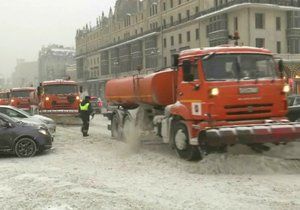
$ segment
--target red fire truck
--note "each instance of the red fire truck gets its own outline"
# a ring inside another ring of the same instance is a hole
[[[287,106],[286,95],[289,91],[289,85],[285,84],[282,74],[282,65],[276,65],[271,52],[265,49],[249,47],[228,47],[221,47],[187,50],[180,53],[179,57],[175,57],[174,67],[165,69],[146,76],[139,75],[111,80],[107,82],[105,95],[108,102],[116,107],[108,116],[111,120],[111,126],[109,126],[114,137],[128,139],[137,129],[144,133],[151,132],[157,135],[165,143],[170,144],[181,158],[189,160],[200,159],[211,151],[224,150],[228,145],[243,144],[250,146],[254,149],[265,150],[269,149],[264,143],[285,144],[300,138],[300,123],[290,123],[286,118]]]
[[[63,124],[65,120],[69,121],[69,117],[73,118],[78,115],[78,109],[80,102],[80,97],[79,88],[78,84],[74,81],[66,80],[54,80],[52,81],[46,81],[42,82],[38,88],[39,106],[39,110],[40,114],[46,115],[57,120],[58,124],[62,121]]]
[[[35,105],[32,100],[32,96],[35,95],[36,91],[36,89],[32,87],[23,87],[21,88],[12,88],[10,92],[10,105],[24,110],[26,111],[30,111],[33,105]]]
[[[10,91],[8,90],[3,90],[1,91],[0,92],[0,105],[9,105],[10,103]]]

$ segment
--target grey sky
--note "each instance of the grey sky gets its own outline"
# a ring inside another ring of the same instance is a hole
[[[103,10],[107,16],[110,6],[114,7],[116,0],[0,0],[0,74],[2,74],[6,77],[8,77],[15,67],[17,58],[23,58],[27,61],[33,61],[38,59],[38,52],[42,45],[46,45],[54,43],[61,44],[67,46],[75,46],[75,39],[76,29],[81,28],[87,23],[91,22],[95,26],[96,17],[101,15]]]

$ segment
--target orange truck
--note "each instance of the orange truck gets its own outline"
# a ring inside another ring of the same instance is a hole
[[[138,131],[138,136],[142,133],[154,134],[175,149],[179,157],[188,160],[198,160],[211,152],[225,152],[228,145],[242,144],[247,145],[257,151],[262,152],[270,149],[265,143],[283,144],[300,139],[300,123],[290,123],[285,116],[287,112],[287,102],[286,95],[289,91],[289,86],[284,82],[282,65],[276,65],[271,51],[265,49],[249,47],[228,47],[219,47],[187,50],[174,57],[174,67],[164,69],[146,76],[137,75],[129,77],[114,79],[107,82],[105,92],[106,101],[115,109],[105,115],[111,120],[110,128],[113,137],[126,139],[132,138],[132,133]]]
[[[39,114],[46,115],[50,117],[55,119],[59,123],[69,123],[64,121],[67,120],[71,123],[74,117],[78,116],[78,110],[80,102],[80,97],[79,88],[78,84],[74,81],[66,80],[55,80],[51,81],[46,81],[42,82],[38,88],[39,106]]]
[[[35,104],[32,102],[32,95],[35,95],[36,91],[37,90],[33,87],[24,87],[20,88],[12,88],[10,91],[10,105],[26,111],[31,111],[33,105]]]
[[[10,91],[8,90],[3,90],[1,91],[0,92],[0,105],[9,105],[10,103]]]

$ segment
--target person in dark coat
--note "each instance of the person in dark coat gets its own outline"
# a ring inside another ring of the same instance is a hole
[[[81,118],[83,123],[81,129],[81,131],[84,137],[90,136],[88,134],[90,118],[90,116],[94,117],[94,115],[92,107],[90,103],[90,96],[86,96],[84,100],[80,103],[79,107],[79,111],[80,117]]]

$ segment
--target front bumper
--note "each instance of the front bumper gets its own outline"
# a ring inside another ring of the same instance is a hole
[[[211,146],[229,145],[240,144],[254,144],[273,143],[278,144],[282,143],[286,143],[299,140],[300,138],[300,123],[294,123],[288,122],[286,123],[275,123],[255,125],[234,126],[234,127],[227,126],[215,128],[208,129],[199,135],[199,144],[204,143]]]
[[[42,151],[52,148],[52,143],[54,139],[51,135],[45,135],[39,134],[35,139],[38,144],[39,147],[39,151]]]

